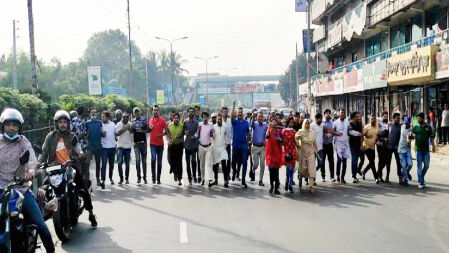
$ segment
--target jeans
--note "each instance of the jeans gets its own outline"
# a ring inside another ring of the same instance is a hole
[[[317,159],[317,164],[316,171],[321,170],[321,173],[322,179],[325,179],[325,174],[324,161],[324,157],[325,155],[324,150],[320,150],[318,151],[319,159]]]
[[[377,174],[380,179],[382,179],[383,174],[382,172],[384,167],[386,166],[387,168],[387,174],[389,177],[390,171],[390,166],[391,158],[390,161],[387,161],[388,157],[388,150],[386,146],[381,146],[377,145],[377,149],[378,155],[379,158],[385,158],[383,159],[379,159],[378,164],[378,167]]]
[[[430,161],[430,154],[427,150],[427,152],[420,151],[416,151],[417,166],[418,182],[420,183],[424,183],[425,181],[424,177],[429,167]],[[424,162],[424,167],[423,165]]]
[[[234,147],[233,146],[232,154],[233,174],[238,176],[235,165],[237,161],[243,165],[242,176],[242,183],[245,183],[246,174],[247,170],[248,152],[248,146],[246,145],[242,145],[244,146]]]
[[[153,181],[157,179],[157,181],[160,181],[161,174],[162,168],[162,155],[163,157],[164,146],[150,145],[151,153],[151,165],[152,177]],[[157,162],[157,176],[156,173],[156,160]]]
[[[356,148],[350,147],[351,151],[351,155],[352,163],[351,162],[352,176],[353,178],[357,178],[358,162],[359,157],[361,154],[360,148]]]
[[[108,161],[109,163],[109,178],[112,182],[113,174],[113,173],[115,158],[115,148],[103,148],[102,155],[102,159],[101,176],[101,180],[104,181],[105,181],[106,175],[106,168]]]
[[[141,165],[142,163],[143,174],[143,178],[146,179],[147,173],[147,162],[146,164],[147,158],[147,146],[146,142],[142,143],[137,143],[134,145],[134,149],[136,162],[137,178],[140,180],[142,178],[141,175]]]
[[[197,168],[197,156],[198,150],[196,149],[188,150],[190,149],[185,149],[185,157],[187,169],[188,178],[189,182],[192,180],[192,169],[193,171],[193,178],[197,178],[196,174]]]
[[[408,181],[408,176],[412,167],[413,163],[412,161],[411,150],[407,150],[407,152],[405,153],[399,153],[400,161],[402,169],[402,173],[403,181],[406,182]]]
[[[90,168],[90,163],[93,157],[95,158],[96,168],[96,177],[98,181],[100,178],[101,159],[102,154],[102,150],[87,150],[86,164],[85,173],[85,180],[89,180],[90,178],[90,172],[89,174]]]
[[[37,226],[37,231],[47,252],[54,252],[55,250],[54,243],[53,243],[51,234],[43,218],[42,214],[36,201],[31,191],[24,192],[24,199],[22,203],[22,208],[23,214],[28,222]]]
[[[128,181],[129,177],[130,159],[131,149],[119,148],[117,149],[118,153],[118,168],[119,172],[120,180],[123,181],[123,169],[122,171],[123,160],[125,161],[125,165],[126,169],[125,174],[125,180]]]
[[[291,188],[293,187],[293,178],[294,170],[294,166],[287,166],[286,169],[287,180],[286,187]]]
[[[260,165],[259,181],[262,182],[263,180],[264,173],[265,167],[265,146],[261,147],[255,146],[253,144],[252,150],[253,162],[253,166],[252,168],[254,172],[255,172],[258,166]]]
[[[330,174],[330,176],[333,180],[334,176],[334,153],[333,144],[331,143],[327,144],[323,144],[323,152],[324,150],[323,159],[323,171],[325,174],[325,163],[326,157],[328,158],[328,162]]]

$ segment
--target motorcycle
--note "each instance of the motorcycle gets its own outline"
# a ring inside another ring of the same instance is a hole
[[[45,191],[44,204],[41,208],[45,219],[53,218],[53,220],[55,231],[58,237],[62,242],[66,242],[70,240],[73,227],[77,225],[79,217],[82,213],[84,208],[84,202],[79,192],[83,190],[77,190],[74,181],[76,170],[73,169],[72,165],[73,161],[70,161],[62,165],[56,164],[42,166],[45,170],[46,176],[41,187],[41,189]]]
[[[34,253],[37,247],[37,239],[38,235],[37,230],[37,226],[32,224],[26,224],[22,212],[22,204],[25,197],[18,191],[15,188],[21,187],[29,181],[16,178],[16,175],[23,174],[24,165],[29,161],[30,152],[27,150],[19,157],[20,164],[14,175],[14,180],[8,184],[5,188],[0,189],[0,252],[5,253],[17,252]]]

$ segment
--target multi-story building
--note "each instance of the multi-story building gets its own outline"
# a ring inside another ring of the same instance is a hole
[[[428,112],[429,108],[441,109],[443,104],[449,102],[449,49],[448,22],[449,0],[313,0],[311,7],[312,23],[320,27],[314,31],[314,42],[320,54],[320,74],[312,78],[312,91],[316,99],[317,110],[344,108],[348,111],[363,111],[366,116],[374,112],[380,115],[384,110],[392,113],[398,111],[412,115],[422,112]]]

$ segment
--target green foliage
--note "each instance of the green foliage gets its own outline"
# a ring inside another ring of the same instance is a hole
[[[297,83],[296,76],[296,59],[292,61],[285,73],[285,74],[280,77],[279,87],[281,96],[286,103],[290,102],[292,98],[292,94],[297,94],[297,90],[296,83],[301,84],[307,81],[307,70],[306,55],[302,54],[298,56],[298,73],[299,79]],[[294,100],[297,96],[293,96]]]

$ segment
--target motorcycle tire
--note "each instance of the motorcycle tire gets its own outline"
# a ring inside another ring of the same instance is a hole
[[[58,208],[58,210],[54,213],[53,218],[53,220],[55,231],[58,237],[61,241],[62,242],[66,242],[70,240],[71,234],[71,225],[67,218],[65,214],[65,208]]]

